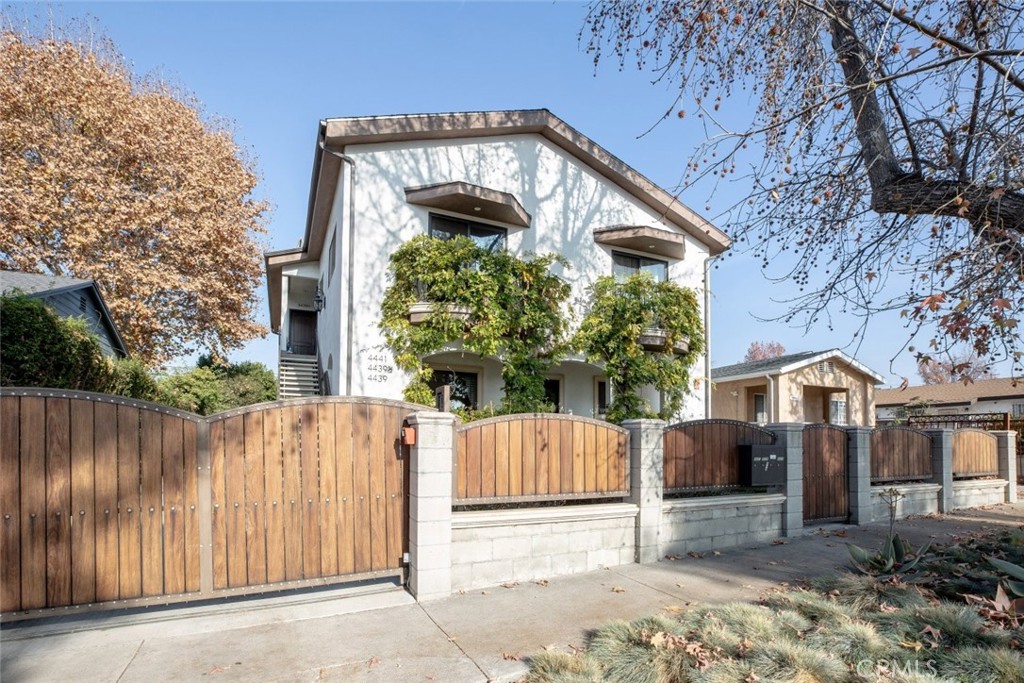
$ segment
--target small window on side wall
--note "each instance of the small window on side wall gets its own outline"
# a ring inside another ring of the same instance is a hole
[[[505,249],[507,230],[503,228],[451,217],[434,214],[429,215],[429,232],[430,236],[442,239],[450,239],[457,236],[465,236],[470,238],[479,246],[488,251],[497,251]]]
[[[612,255],[613,265],[613,274],[616,279],[620,280],[641,272],[649,273],[657,281],[666,281],[668,277],[668,263],[665,261],[613,251]]]
[[[610,402],[610,385],[606,379],[600,378],[595,380],[595,417],[601,417],[606,416]]]

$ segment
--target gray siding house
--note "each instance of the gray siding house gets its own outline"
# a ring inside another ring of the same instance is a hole
[[[98,288],[94,281],[72,278],[4,270],[0,270],[0,293],[5,294],[20,292],[30,297],[41,299],[51,306],[59,316],[84,318],[97,336],[104,354],[118,358],[124,358],[130,355],[124,342],[120,335]]]

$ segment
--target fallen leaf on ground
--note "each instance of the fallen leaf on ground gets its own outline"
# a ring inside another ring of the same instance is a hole
[[[704,554],[695,551],[691,551],[686,554],[690,557],[697,559],[703,558]]]
[[[776,539],[772,541],[771,542],[772,545],[784,545],[790,543],[786,540],[782,539]]]
[[[673,561],[681,559],[682,558],[678,555],[670,554],[665,556],[665,559],[672,561]]]
[[[719,556],[722,554],[721,552],[716,550],[717,551],[713,551],[713,555],[718,556]]]
[[[839,530],[834,533],[835,536],[840,537],[846,537],[848,533],[844,530]]]
[[[540,586],[545,587],[549,585],[549,580],[545,579],[541,579],[534,581],[534,583]]]
[[[484,590],[486,591],[481,591],[481,595],[490,595],[491,593],[491,591],[488,591]]]
[[[367,663],[370,669],[377,665],[380,664],[380,660],[378,657],[374,656],[369,659]]]
[[[499,585],[504,588],[509,589],[510,589],[514,588],[519,585],[518,582],[506,582]]]
[[[626,592],[626,589],[620,586],[616,586],[612,587],[611,591],[617,593],[622,593]]]
[[[517,654],[506,652],[502,652],[502,658],[507,661],[518,661],[522,658]]]
[[[681,606],[677,605],[670,605],[662,607],[664,611],[672,613],[678,613],[683,611],[685,609]]]

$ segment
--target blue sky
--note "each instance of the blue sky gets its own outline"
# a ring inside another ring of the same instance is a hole
[[[652,84],[648,75],[607,62],[595,73],[593,62],[576,40],[586,14],[586,5],[574,2],[332,2],[309,3],[269,2],[75,3],[52,5],[56,22],[92,16],[97,27],[112,39],[137,73],[155,75],[188,88],[204,105],[206,113],[233,120],[237,140],[257,158],[262,181],[258,192],[273,204],[266,239],[268,249],[294,247],[302,236],[317,123],[324,117],[470,110],[547,108],[667,190],[678,186],[686,159],[706,133],[695,119],[670,117],[643,136],[673,104],[676,94],[668,84]],[[752,340],[778,340],[791,352],[841,347],[895,384],[904,376],[917,380],[911,355],[900,350],[907,334],[895,316],[874,319],[862,344],[851,343],[859,321],[834,318],[834,332],[822,323],[805,335],[804,329],[757,320],[783,314],[791,286],[767,282],[754,259],[735,253],[713,270],[712,355],[715,366],[738,362]],[[726,188],[709,198],[707,188],[696,187],[680,195],[684,202],[714,221],[741,196],[742,187]],[[233,358],[258,360],[276,368],[276,337],[253,342]],[[47,14],[46,6],[5,3],[16,12]],[[263,323],[268,319],[265,305],[260,308]],[[746,101],[727,105],[744,109]]]

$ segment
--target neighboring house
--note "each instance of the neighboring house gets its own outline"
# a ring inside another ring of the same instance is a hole
[[[388,283],[388,257],[398,246],[420,234],[464,235],[517,253],[560,253],[572,264],[554,271],[572,285],[572,302],[577,311],[586,307],[587,288],[598,276],[642,270],[692,288],[703,298],[707,290],[707,260],[728,248],[729,239],[710,223],[547,110],[503,111],[326,119],[321,121],[314,160],[305,236],[298,248],[266,254],[271,328],[280,335],[282,397],[320,390],[330,394],[400,398],[409,377],[396,368],[378,327],[381,301]],[[501,401],[500,363],[454,349],[428,358],[438,381],[456,385],[461,401],[477,407]],[[547,389],[561,411],[589,416],[602,414],[610,396],[601,368],[576,357],[551,370]],[[706,395],[689,398],[682,413],[690,417],[703,417]],[[696,359],[695,377],[707,377],[705,358]],[[319,377],[319,383],[295,370],[301,364]],[[649,397],[657,408],[657,393]]]
[[[130,355],[125,344],[118,331],[96,283],[90,280],[5,270],[0,270],[0,293],[5,294],[20,292],[32,298],[40,299],[50,305],[60,316],[70,318],[84,318],[97,337],[103,354],[118,358],[124,358]]]
[[[789,354],[770,359],[742,363],[713,369],[711,375],[713,385],[712,416],[716,418],[733,419],[764,424],[789,422],[871,426],[874,422],[875,386],[884,380],[881,376],[838,349],[827,351],[815,351]]]
[[[984,413],[1009,413],[1014,417],[1024,417],[1024,382],[1012,378],[980,379],[965,385],[961,382],[925,385],[879,390],[876,396],[876,416],[879,421],[889,421],[905,417],[908,410],[924,415],[964,415]]]

